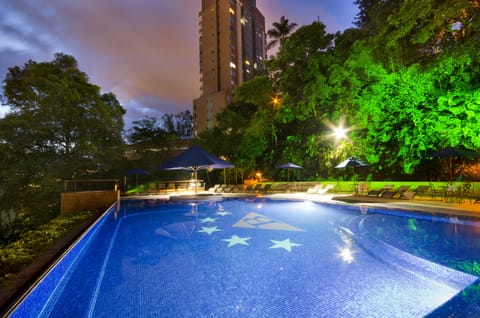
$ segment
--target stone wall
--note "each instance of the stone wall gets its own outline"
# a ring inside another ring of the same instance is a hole
[[[110,190],[106,191],[92,191],[70,192],[65,192],[61,194],[61,214],[80,211],[85,210],[105,210],[112,204],[120,199],[120,191],[116,190]]]

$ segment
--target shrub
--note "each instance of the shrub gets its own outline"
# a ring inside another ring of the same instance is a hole
[[[84,211],[82,212],[59,216],[53,219],[48,223],[40,226],[23,234],[21,239],[11,243],[0,249],[0,286],[4,285],[13,280],[18,273],[41,255],[56,242],[67,234],[78,224],[92,216],[96,212],[92,211]]]

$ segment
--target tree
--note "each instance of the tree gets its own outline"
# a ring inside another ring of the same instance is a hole
[[[99,87],[90,83],[87,75],[79,70],[76,58],[58,52],[51,62],[41,62],[29,61],[21,67],[17,66],[9,68],[4,83],[4,95],[11,110],[0,122],[0,143],[6,155],[0,174],[3,193],[7,198],[4,207],[15,202],[8,196],[17,191],[17,205],[27,206],[33,210],[32,201],[39,205],[39,201],[32,198],[33,193],[53,194],[58,202],[58,192],[53,191],[58,184],[57,180],[80,177],[92,172],[103,173],[113,168],[123,156],[122,135],[124,110],[112,93],[101,94]],[[47,206],[53,203],[50,199],[39,200]]]
[[[131,128],[126,132],[125,136],[130,150],[134,151],[134,155],[131,158],[137,167],[143,167],[146,169],[154,169],[157,164],[166,159],[168,152],[157,150],[170,148],[172,144],[176,143],[180,140],[186,140],[193,137],[193,116],[189,110],[174,115],[170,114],[163,115],[159,121],[157,118],[147,116],[144,118],[133,122]]]
[[[181,139],[189,139],[193,138],[194,131],[193,126],[193,115],[188,109],[175,115],[165,114],[162,118],[163,126],[162,124],[164,130],[170,133],[175,134]]]
[[[285,16],[281,16],[279,22],[273,22],[273,28],[267,31],[267,35],[271,38],[270,42],[267,45],[267,50],[271,49],[278,44],[280,45],[284,43],[283,42],[294,29],[298,25],[295,23],[289,23],[289,19],[285,18]]]

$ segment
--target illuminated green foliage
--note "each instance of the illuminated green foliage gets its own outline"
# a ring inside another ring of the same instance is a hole
[[[240,103],[248,103],[256,107],[239,136],[235,158],[243,162],[255,162],[266,170],[281,161],[299,158],[296,162],[305,167],[302,172],[306,178],[338,176],[341,172],[333,168],[335,162],[352,155],[364,158],[371,163],[369,171],[374,178],[389,179],[412,175],[422,178],[418,173],[425,162],[426,154],[446,147],[456,147],[476,151],[480,149],[480,47],[478,39],[480,9],[475,1],[461,0],[453,2],[428,0],[416,1],[403,1],[357,0],[360,10],[356,28],[332,35],[325,32],[325,25],[319,21],[301,27],[283,39],[277,55],[268,62],[268,73],[242,85],[236,93]],[[331,126],[342,121],[351,129],[346,140],[336,143],[329,137]],[[281,101],[273,107],[269,100],[277,95]]]

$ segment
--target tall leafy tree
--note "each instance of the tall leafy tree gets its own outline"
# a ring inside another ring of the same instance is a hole
[[[271,49],[277,45],[281,45],[284,41],[297,26],[295,22],[290,23],[289,19],[285,18],[285,16],[281,16],[279,22],[273,22],[273,28],[267,31],[267,36],[272,39],[267,43],[267,50]]]
[[[58,52],[51,62],[41,62],[29,61],[21,67],[16,66],[9,69],[4,82],[4,95],[11,110],[0,122],[0,142],[6,153],[0,175],[3,191],[7,196],[16,191],[22,198],[17,196],[19,204],[31,200],[28,196],[42,191],[58,196],[58,192],[52,192],[52,186],[57,184],[56,180],[79,177],[93,171],[104,172],[113,168],[123,156],[122,137],[124,110],[112,93],[101,94],[99,87],[90,83],[87,75],[79,70],[76,58]],[[39,200],[47,205],[52,203],[48,200]]]

